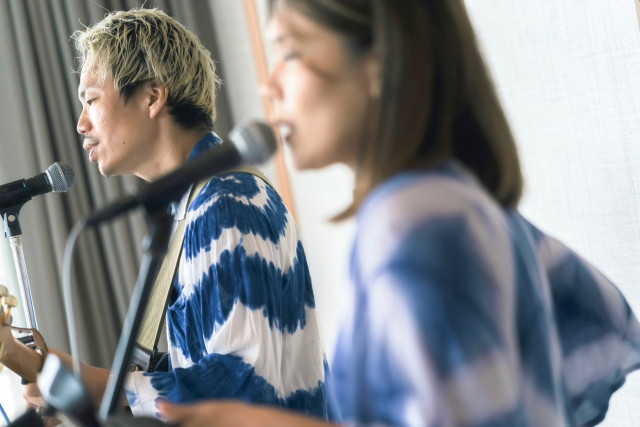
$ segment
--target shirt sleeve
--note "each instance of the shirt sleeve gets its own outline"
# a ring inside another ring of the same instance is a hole
[[[530,230],[537,242],[541,260],[549,280],[555,317],[562,347],[565,379],[570,400],[570,407],[578,425],[593,425],[603,420],[611,396],[624,382],[627,374],[640,367],[640,325],[624,296],[611,280],[582,257],[558,240],[545,234],[529,223]]]
[[[348,421],[397,425],[486,425],[517,425],[523,414],[520,380],[523,376],[516,339],[517,333],[514,319],[516,295],[514,280],[516,260],[505,231],[490,224],[480,224],[461,216],[446,216],[441,218],[431,218],[415,227],[397,243],[388,248],[390,255],[377,265],[358,268],[359,272],[368,271],[367,277],[355,277],[358,286],[354,334],[351,347],[356,357],[332,375],[353,376],[361,388],[351,393],[360,399],[350,405],[353,411],[344,415]],[[536,309],[536,324],[530,324],[532,330],[547,330],[550,319],[550,310],[545,308],[543,296],[533,293],[529,304]],[[551,413],[539,417],[556,420],[557,410],[551,405]],[[367,263],[366,249],[358,257],[363,264]],[[351,396],[343,395],[339,399],[348,401]]]

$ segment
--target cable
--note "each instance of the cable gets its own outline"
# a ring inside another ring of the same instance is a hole
[[[66,243],[63,264],[63,298],[69,336],[70,346],[73,366],[73,370],[78,379],[81,379],[81,368],[79,356],[77,333],[75,323],[75,316],[73,308],[73,303],[71,279],[71,264],[74,250],[77,239],[81,232],[85,227],[85,221],[80,221],[75,224],[70,233]]]
[[[0,412],[2,415],[8,426],[10,423],[10,421],[4,409],[0,403]]]

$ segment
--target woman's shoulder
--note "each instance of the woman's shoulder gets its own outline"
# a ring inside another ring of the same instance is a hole
[[[360,227],[376,227],[391,228],[396,235],[404,230],[408,233],[414,227],[433,220],[440,220],[450,217],[470,217],[477,216],[502,217],[505,213],[500,206],[463,167],[454,162],[447,162],[430,170],[404,172],[393,177],[376,188],[366,200],[358,215],[358,223]]]
[[[366,201],[358,215],[358,228],[355,246],[357,261],[375,268],[381,265],[398,250],[409,245],[425,250],[435,246],[439,247],[457,242],[461,245],[477,247],[480,253],[487,247],[509,250],[509,227],[504,210],[466,170],[454,163],[449,163],[435,169],[417,172],[408,172],[394,177],[377,188]]]

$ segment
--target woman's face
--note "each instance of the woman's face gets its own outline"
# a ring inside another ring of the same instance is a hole
[[[302,14],[292,10],[282,10],[275,12],[269,26],[270,39],[274,55],[266,93],[274,103],[276,123],[280,126],[283,138],[291,148],[295,164],[298,169],[308,169],[319,168],[338,162],[344,163],[352,167],[355,163],[356,148],[365,134],[368,113],[372,97],[378,90],[371,84],[377,84],[376,65],[371,55],[367,54],[356,57],[348,52],[338,34],[316,23]]]

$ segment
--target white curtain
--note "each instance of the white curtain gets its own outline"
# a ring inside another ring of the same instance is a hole
[[[185,2],[181,0],[0,0],[0,154],[0,184],[36,175],[58,160],[69,164],[76,170],[76,185],[68,194],[48,194],[30,201],[22,210],[20,217],[23,233],[23,246],[39,328],[50,347],[68,350],[68,339],[61,295],[62,259],[65,243],[71,226],[97,208],[136,189],[139,180],[130,177],[105,179],[88,161],[75,127],[80,108],[77,96],[78,75],[73,73],[75,54],[69,36],[73,31],[97,22],[109,11],[141,7],[158,7],[178,19],[197,34],[217,62],[224,62],[219,56],[218,43],[220,35],[213,23],[223,8],[243,11],[241,3],[218,0]],[[76,316],[81,360],[95,365],[110,367],[139,266],[141,255],[141,242],[146,230],[142,214],[136,213],[102,227],[97,231],[87,231],[81,236],[73,261]],[[20,412],[23,392],[5,368],[0,371],[0,403],[12,418]],[[13,294],[19,295],[11,253],[7,240],[0,237],[0,283],[8,286]],[[218,94],[218,118],[215,130],[222,136],[226,135],[240,108],[230,112],[226,84]],[[230,71],[230,80],[241,80],[256,73],[250,68]],[[15,312],[15,325],[24,326],[23,301]],[[249,40],[241,21],[235,28],[235,32]],[[227,84],[226,67],[219,67],[222,79]],[[250,98],[258,98],[254,89]]]

